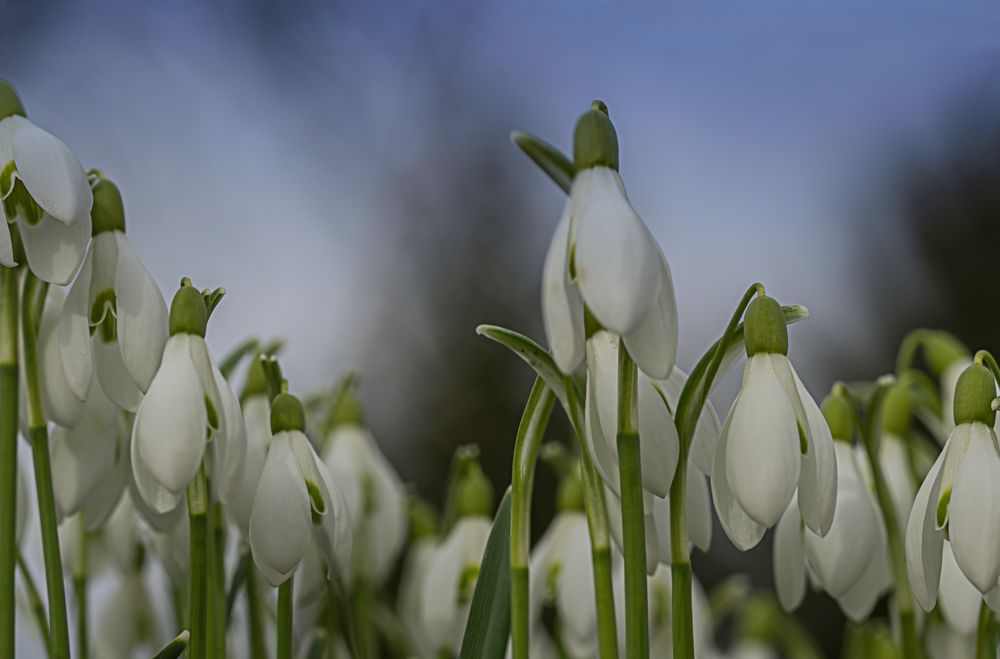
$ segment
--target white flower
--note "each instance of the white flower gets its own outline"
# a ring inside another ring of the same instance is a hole
[[[165,525],[160,528],[151,527],[149,531],[149,546],[166,573],[174,587],[181,589],[186,588],[188,581],[188,576],[190,541],[190,534],[189,517],[184,510],[184,514],[172,516],[172,525]]]
[[[909,457],[904,439],[897,435],[889,432],[883,432],[879,442],[878,458],[896,511],[897,522],[900,532],[905,532],[906,523],[917,491],[917,484],[910,463]],[[864,448],[859,445],[857,449],[859,467],[866,482],[872,482],[870,470]]]
[[[244,537],[248,537],[253,501],[263,468],[265,463],[268,445],[271,439],[270,424],[270,400],[266,394],[254,394],[244,400],[242,407],[246,437],[246,460],[243,477],[236,496],[229,507],[230,512]]]
[[[321,553],[330,579],[350,554],[350,521],[342,495],[332,481],[325,467],[301,430],[280,431],[272,438],[254,499],[249,528],[250,545],[255,563],[270,584],[276,588],[291,576],[299,566],[314,541]]]
[[[723,527],[732,542],[741,550],[747,550],[759,542],[767,528],[773,526],[784,513],[797,489],[799,507],[805,525],[817,535],[824,536],[832,524],[837,498],[837,466],[831,433],[822,413],[799,379],[787,357],[780,353],[758,352],[749,358],[744,370],[742,387],[724,423],[714,462],[711,481],[716,509]]]
[[[123,496],[110,515],[98,527],[83,516],[77,515],[63,519],[58,528],[63,566],[74,575],[84,574],[90,577],[96,577],[109,570],[117,574],[127,574],[135,571],[140,564],[137,560],[138,530],[135,520],[135,510],[129,496]],[[83,533],[87,533],[87,565],[83,566],[80,548]]]
[[[4,100],[15,99],[16,108],[0,108],[0,174],[0,213],[7,224],[16,223],[31,271],[43,281],[63,285],[70,281],[79,268],[91,233],[91,189],[81,165],[65,144],[27,119],[8,82],[0,81],[9,95]],[[7,267],[15,266],[13,246],[9,230],[0,229],[0,264]]]
[[[133,573],[125,576],[117,585],[100,615],[94,640],[94,657],[131,657],[141,650],[144,656],[157,652],[161,643],[161,632],[156,611],[142,573]]]
[[[95,187],[95,235],[80,272],[67,297],[59,326],[59,341],[64,371],[70,389],[79,401],[87,400],[93,371],[107,396],[122,409],[135,411],[158,369],[168,335],[167,308],[157,285],[141,262],[125,234],[120,195],[111,181],[103,180]]]
[[[354,541],[348,577],[372,579],[377,584],[383,582],[390,574],[407,538],[408,520],[406,493],[399,475],[380,450],[375,440],[367,430],[357,424],[343,424],[335,428],[328,438],[324,454],[324,462],[344,495],[350,514]]]
[[[402,568],[397,596],[397,611],[408,632],[416,654],[423,659],[432,659],[437,656],[434,648],[422,621],[422,606],[423,584],[429,567],[434,557],[438,543],[436,536],[426,536],[411,542]]]
[[[667,378],[675,361],[678,331],[676,302],[668,264],[655,240],[628,200],[618,171],[598,165],[581,171],[575,176],[569,198],[548,252],[543,271],[542,308],[546,335],[559,368],[568,373],[577,367],[584,355],[584,308],[589,309],[604,328],[623,337],[627,348],[642,371],[654,378]]]
[[[938,607],[949,627],[960,635],[973,635],[977,629],[978,619],[983,596],[969,581],[962,572],[955,559],[950,543],[946,540],[943,545]]]
[[[194,479],[209,446],[213,448],[210,463],[213,487],[224,504],[232,501],[241,480],[246,458],[246,440],[242,414],[231,388],[214,363],[203,337],[179,331],[168,339],[160,367],[139,407],[134,423],[131,446],[131,458],[134,483],[143,500],[154,512],[162,514],[174,510],[180,504],[189,483]]]
[[[492,520],[479,514],[458,518],[449,534],[435,550],[433,557],[428,562],[421,594],[421,618],[431,646],[438,654],[443,648],[457,654],[461,645],[482,558],[490,531]]]
[[[797,500],[792,499],[777,526],[773,558],[777,593],[782,606],[790,612],[799,606],[805,594],[807,571],[814,584],[834,597],[846,615],[857,623],[870,614],[878,599],[891,585],[891,567],[889,563],[887,538],[883,519],[874,496],[858,468],[854,449],[845,441],[836,441],[835,446],[837,465],[837,503],[831,526],[824,537],[803,526]]]

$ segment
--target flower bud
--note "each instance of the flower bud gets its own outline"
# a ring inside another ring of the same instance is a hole
[[[439,531],[438,518],[436,512],[430,504],[423,500],[415,497],[411,499],[409,507],[410,529],[410,537],[413,544],[423,539],[435,537]]]
[[[925,355],[929,366],[935,375],[940,377],[952,363],[958,360],[970,360],[971,356],[965,345],[953,335],[945,331],[930,331],[924,341]]]
[[[177,334],[189,334],[204,337],[206,332],[208,317],[208,312],[203,295],[188,282],[184,282],[181,286],[172,300],[169,317],[169,333],[171,337]]]
[[[483,473],[478,463],[471,463],[458,485],[456,493],[456,518],[472,516],[484,516],[488,517],[492,515],[494,503],[494,493],[493,486]]]
[[[954,405],[954,417],[956,425],[965,423],[980,422],[992,428],[994,424],[996,413],[992,408],[991,404],[996,395],[996,382],[990,370],[979,364],[972,364],[963,371],[956,386]]]
[[[887,390],[883,405],[881,422],[882,430],[887,433],[900,437],[904,437],[909,430],[912,416],[912,397],[910,391],[904,384],[896,383]]]
[[[853,444],[855,429],[855,415],[851,403],[846,396],[841,393],[832,393],[823,400],[821,407],[822,412],[830,428],[833,439]]]
[[[16,91],[10,83],[5,80],[0,79],[0,120],[10,116],[27,116],[22,103]]]
[[[339,388],[331,410],[328,427],[332,430],[340,426],[349,425],[362,426],[364,421],[363,409],[357,394],[358,377],[352,373],[344,377]]]
[[[92,188],[93,198],[93,204],[91,212],[92,224],[92,235],[96,236],[102,232],[115,231],[125,232],[125,222],[123,204],[119,189],[114,183],[106,179],[102,179]]]
[[[270,417],[271,430],[272,434],[288,431],[296,431],[305,432],[305,413],[302,405],[298,398],[288,393],[283,392],[277,395],[272,402]]]
[[[749,304],[745,317],[745,329],[746,351],[749,358],[759,353],[763,353],[787,355],[788,349],[788,337],[786,323],[780,306],[775,299],[765,295],[760,295]]]
[[[589,110],[581,116],[576,125],[574,136],[574,166],[576,172],[595,167],[606,167],[616,171],[619,167],[619,152],[618,141],[615,129],[609,117],[607,107],[601,100],[595,100]]]

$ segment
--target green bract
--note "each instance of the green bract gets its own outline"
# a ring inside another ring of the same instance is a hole
[[[494,501],[494,491],[492,485],[483,473],[480,466],[476,463],[471,463],[459,483],[456,493],[456,518],[471,516],[492,516]]]
[[[746,352],[749,358],[759,353],[788,355],[788,336],[786,323],[781,307],[775,299],[765,295],[760,295],[750,303],[747,309],[744,323]]]
[[[993,400],[996,396],[996,382],[991,372],[985,367],[979,364],[972,364],[963,371],[956,386],[954,402],[954,419],[956,424],[980,422],[990,427],[994,425],[996,413],[991,406]]]
[[[833,439],[852,443],[855,431],[855,414],[851,403],[846,396],[840,393],[832,393],[824,399],[821,406],[822,412],[830,428]]]
[[[926,359],[932,371],[939,377],[952,363],[960,359],[969,360],[971,356],[964,344],[948,332],[942,331],[929,332],[924,342]]]
[[[889,387],[883,405],[881,422],[882,430],[902,438],[909,431],[913,405],[912,396],[908,388],[903,384],[897,383]]]
[[[433,507],[425,501],[416,498],[412,498],[409,507],[410,531],[410,536],[413,541],[418,541],[427,538],[432,538],[438,535],[439,529],[439,522],[437,514]]]
[[[277,395],[272,402],[270,417],[271,430],[273,434],[289,431],[297,431],[304,432],[306,423],[304,408],[298,398],[288,393],[283,392]]]
[[[204,338],[206,332],[208,317],[208,312],[203,294],[188,283],[181,286],[175,295],[171,304],[169,319],[169,335],[173,336],[180,333],[185,333],[199,336]]]
[[[619,152],[618,141],[615,129],[609,117],[607,107],[601,100],[595,100],[592,104],[591,109],[584,113],[578,121],[575,129],[573,153],[574,157],[574,167],[576,172],[595,167],[607,167],[617,171],[619,167]]]
[[[102,179],[92,188],[93,198],[93,204],[91,212],[92,224],[92,235],[96,236],[102,232],[115,231],[125,232],[125,220],[122,200],[119,189],[114,183],[106,179]]]
[[[0,80],[0,119],[15,115],[22,116],[27,116],[22,103],[17,93],[11,84],[4,80]]]

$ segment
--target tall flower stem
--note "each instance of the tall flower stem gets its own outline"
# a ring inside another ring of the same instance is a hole
[[[79,572],[73,575],[74,592],[76,600],[77,620],[77,653],[78,659],[87,659],[89,655],[89,642],[88,625],[89,621],[87,592],[88,584],[89,537],[82,519],[81,524],[79,543],[77,548]]]
[[[39,517],[42,539],[49,609],[49,621],[53,644],[53,656],[57,659],[69,659],[70,647],[64,579],[60,552],[52,477],[49,441],[39,382],[39,370],[36,339],[40,313],[48,285],[40,281],[29,271],[25,271],[22,295],[22,339],[24,359],[23,365],[28,413],[29,440],[32,448]]]
[[[538,453],[555,401],[554,395],[541,378],[537,378],[532,388],[521,419],[514,445],[512,477],[510,560],[511,582],[511,645],[513,659],[529,659],[530,626],[529,601],[530,515],[533,482]]]
[[[625,567],[626,655],[629,659],[646,659],[649,654],[645,527],[640,448],[638,426],[638,369],[622,340],[619,348],[617,442],[621,496],[623,551]]]
[[[202,465],[187,491],[190,532],[189,581],[189,626],[191,635],[188,650],[188,659],[205,659],[207,655],[207,605],[208,593],[207,546],[209,495],[206,477]]]
[[[294,577],[290,577],[279,586],[278,593],[277,624],[277,648],[276,659],[292,659],[293,594]]]
[[[700,416],[726,354],[736,339],[744,312],[755,296],[765,294],[763,285],[755,283],[748,288],[732,316],[721,338],[706,352],[690,375],[678,401],[675,422],[679,438],[678,462],[669,493],[672,591],[672,618],[673,656],[677,659],[694,659],[694,648],[692,594],[692,574],[686,515],[686,486],[689,448]]]
[[[18,370],[18,279],[16,270],[0,266],[0,656],[13,657],[15,653],[15,574],[17,557],[16,530],[18,400],[19,393]]]
[[[208,578],[208,616],[209,626],[207,631],[209,654],[214,657],[226,657],[226,625],[225,563],[224,559],[225,545],[225,522],[221,504],[215,503],[209,506],[208,534],[206,539],[209,564],[207,568]]]
[[[23,582],[28,596],[29,602],[45,646],[47,657],[52,658],[52,645],[45,606],[42,600],[34,578],[22,554],[18,550],[16,558],[17,567],[21,572]]]
[[[978,620],[976,639],[976,659],[995,659],[996,653],[995,631],[994,616],[993,612],[984,600],[981,605]]]
[[[895,505],[878,456],[880,421],[886,394],[895,380],[891,377],[884,377],[877,381],[875,389],[872,394],[865,422],[861,424],[858,409],[859,402],[852,397],[849,389],[841,383],[835,384],[835,389],[852,400],[875,489],[877,500],[882,513],[886,529],[894,579],[893,601],[898,615],[903,648],[903,657],[919,659],[923,654],[917,633],[914,600],[908,578],[904,542],[900,531],[901,523],[897,518]]]
[[[264,635],[264,613],[261,602],[261,595],[257,569],[252,557],[249,555],[245,589],[247,604],[247,623],[248,643],[250,651],[250,659],[267,659],[267,653]]]

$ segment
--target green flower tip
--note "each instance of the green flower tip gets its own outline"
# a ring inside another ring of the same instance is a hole
[[[943,372],[957,360],[971,360],[971,354],[967,347],[951,333],[941,330],[929,332],[924,340],[925,356],[929,367],[936,376],[940,377]]]
[[[883,405],[881,423],[883,432],[903,437],[908,433],[911,424],[913,401],[911,392],[904,384],[896,383],[888,389]]]
[[[784,315],[780,305],[775,299],[765,295],[760,295],[751,302],[747,309],[745,317],[745,328],[746,352],[749,358],[759,353],[766,353],[787,355],[788,349],[788,335]]]
[[[980,422],[990,427],[994,425],[996,414],[992,407],[992,402],[996,394],[996,381],[988,368],[978,364],[972,364],[963,371],[956,386],[954,402],[954,419],[956,424]]]
[[[181,286],[175,295],[171,304],[169,319],[169,332],[171,336],[181,333],[196,335],[204,338],[206,332],[208,319],[208,311],[203,294],[192,286],[190,280],[184,278]]]
[[[557,510],[560,512],[580,512],[584,511],[584,498],[583,487],[578,468],[572,468],[568,472],[562,479],[559,485],[557,493]]]
[[[494,490],[492,485],[486,477],[478,463],[472,463],[468,467],[457,487],[456,494],[456,518],[471,516],[492,516],[494,504]]]
[[[411,497],[409,508],[410,526],[410,536],[413,541],[418,541],[422,539],[434,537],[439,533],[439,522],[437,513],[433,507],[426,501],[417,497]]]
[[[855,417],[851,402],[842,393],[834,392],[827,396],[823,401],[821,406],[822,412],[831,431],[832,437],[836,440],[852,443],[855,431]]]
[[[364,412],[357,391],[359,380],[355,373],[348,373],[343,379],[338,388],[336,396],[331,409],[329,424],[331,430],[340,426],[349,425],[363,426],[364,420]]]
[[[27,116],[24,107],[16,91],[8,81],[0,79],[0,119],[15,115],[20,116]]]
[[[595,100],[588,111],[583,114],[578,121],[575,129],[573,153],[575,170],[579,172],[594,167],[607,167],[617,171],[619,167],[619,148],[617,134],[609,116],[607,107],[603,101]]]
[[[102,232],[113,231],[125,232],[125,220],[123,204],[119,189],[113,182],[101,177],[93,188],[93,204],[91,212],[92,224],[92,235],[96,236]]]
[[[258,353],[254,358],[250,360],[243,389],[241,395],[241,399],[245,400],[251,397],[265,395],[269,393],[267,376],[263,365],[261,355]]]
[[[297,397],[286,392],[276,395],[272,402],[270,417],[271,430],[273,434],[289,431],[297,431],[304,432],[306,423],[304,407]]]

